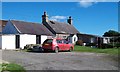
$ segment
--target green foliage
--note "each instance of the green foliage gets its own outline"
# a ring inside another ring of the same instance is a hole
[[[2,65],[2,72],[6,71],[13,72],[26,72],[24,68],[17,64],[12,63],[8,64],[4,63]]]
[[[118,37],[114,37],[110,39],[110,42],[120,42],[120,36]]]
[[[120,42],[120,37],[118,37],[114,39],[114,42]]]
[[[103,49],[108,48],[113,48],[113,45],[111,44],[101,44],[101,48]]]
[[[104,49],[94,48],[83,46],[78,46],[76,45],[74,49],[74,51],[79,52],[89,52],[100,53],[104,53],[112,55],[118,55],[118,50],[120,49],[114,48],[110,48]]]
[[[116,31],[112,30],[107,31],[109,32],[105,32],[103,36],[111,37],[114,36],[120,36],[120,33]]]
[[[119,48],[120,46],[120,42],[116,43],[115,42],[114,47],[115,47]]]
[[[108,48],[119,48],[120,46],[120,42],[114,42],[113,44],[113,42],[109,44],[101,44],[101,48],[103,49]]]

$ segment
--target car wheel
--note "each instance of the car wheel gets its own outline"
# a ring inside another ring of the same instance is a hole
[[[73,49],[74,48],[70,47],[69,52],[73,51]]]
[[[59,48],[57,46],[55,49],[55,53],[58,53],[59,52]]]

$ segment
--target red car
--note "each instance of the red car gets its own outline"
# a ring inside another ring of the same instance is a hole
[[[69,42],[64,39],[46,39],[43,43],[42,48],[46,51],[50,51],[48,50],[55,51],[57,54],[57,52],[62,51],[67,51],[65,50],[70,51],[72,51],[74,49],[74,45],[69,43]]]

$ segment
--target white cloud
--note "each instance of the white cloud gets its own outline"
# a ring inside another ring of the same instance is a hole
[[[59,21],[56,19],[50,18],[50,20],[55,21]]]
[[[67,16],[62,16],[56,15],[58,16],[54,16],[50,17],[50,20],[56,21],[63,20],[67,18]]]
[[[81,7],[87,8],[88,7],[93,5],[93,3],[92,2],[88,2],[80,1],[80,3],[79,3]]]
[[[80,0],[79,3],[80,6],[85,8],[89,7],[98,2],[105,2],[107,0]]]

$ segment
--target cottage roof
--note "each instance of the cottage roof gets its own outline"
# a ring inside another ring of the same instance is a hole
[[[37,23],[28,22],[22,21],[10,20],[14,26],[15,26],[19,33],[24,34],[29,34],[42,35],[51,35],[49,36],[53,35],[44,25]]]
[[[65,34],[63,33],[70,34],[76,34],[80,32],[74,27],[74,26],[67,23],[65,23],[54,21],[48,21],[47,23],[55,32],[56,33],[61,33]]]

